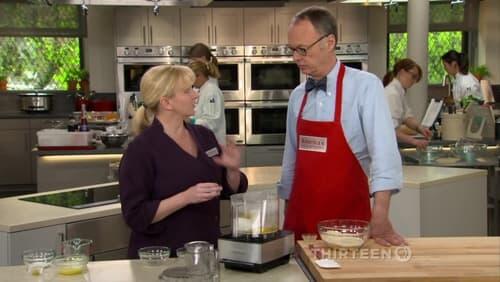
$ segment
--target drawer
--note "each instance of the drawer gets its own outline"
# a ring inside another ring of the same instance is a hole
[[[0,122],[0,130],[21,130],[28,129],[30,128],[29,119],[1,119]]]
[[[100,253],[124,248],[128,247],[130,232],[129,228],[124,221],[121,214],[117,215],[99,218],[71,223],[66,225],[66,238],[68,239],[79,238],[92,239],[93,243],[91,250],[91,255]]]

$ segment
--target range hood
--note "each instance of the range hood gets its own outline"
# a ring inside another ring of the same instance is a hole
[[[53,3],[58,4],[83,5],[81,4],[90,5],[119,6],[152,6],[156,4],[159,6],[185,6],[189,7],[202,6],[206,6],[212,2],[212,0],[160,0],[156,1],[150,0],[52,0]]]

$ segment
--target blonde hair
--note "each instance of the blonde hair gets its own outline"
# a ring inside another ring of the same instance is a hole
[[[143,106],[139,107],[134,116],[132,122],[132,134],[136,136],[140,134],[145,129],[151,125],[158,110],[158,107],[161,97],[173,97],[177,89],[181,87],[190,87],[193,83],[195,79],[195,75],[191,69],[185,66],[177,65],[159,65],[148,70],[141,79],[140,88],[141,95],[143,102]]]
[[[188,64],[188,66],[192,69],[195,74],[202,74],[207,77],[213,77],[218,79],[220,76],[220,74],[217,66],[211,62],[194,61]]]

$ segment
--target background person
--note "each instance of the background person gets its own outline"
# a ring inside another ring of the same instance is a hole
[[[288,44],[293,52],[293,58],[301,71],[309,77],[307,81],[295,88],[290,97],[287,116],[287,129],[281,181],[277,189],[281,197],[288,200],[284,228],[295,232],[296,240],[300,239],[302,233],[317,233],[317,223],[322,220],[331,219],[359,219],[371,222],[371,236],[379,243],[385,245],[399,245],[404,243],[404,239],[394,231],[388,217],[391,194],[399,190],[402,185],[402,166],[390,115],[380,80],[372,74],[344,66],[336,59],[337,26],[334,18],[327,9],[319,7],[310,7],[301,11],[292,19],[288,32]],[[370,208],[370,194],[374,197],[373,209]]]
[[[138,258],[137,250],[142,247],[151,246],[169,246],[173,252],[187,242],[203,240],[216,245],[220,234],[219,225],[219,195],[228,196],[233,193],[247,191],[247,177],[239,171],[240,154],[236,146],[219,146],[213,133],[204,127],[183,122],[194,113],[194,107],[198,94],[191,88],[195,78],[193,73],[187,66],[161,65],[152,68],[146,72],[141,81],[141,93],[144,103],[138,110],[133,120],[134,131],[138,134],[126,149],[120,164],[119,173],[120,197],[123,216],[131,231],[128,254],[129,258]]]
[[[477,100],[483,100],[480,84],[476,77],[469,72],[469,65],[468,60],[466,54],[458,52],[454,50],[450,50],[441,57],[445,71],[447,72],[447,74],[454,78],[452,86],[453,96],[456,104],[461,106],[460,103],[464,97],[473,95]]]
[[[383,79],[383,83],[385,87],[384,91],[391,114],[393,123],[396,133],[397,140],[404,143],[413,145],[419,148],[424,148],[429,144],[428,140],[419,139],[414,137],[404,130],[401,126],[402,125],[423,135],[426,139],[430,139],[432,136],[432,132],[427,128],[421,125],[415,118],[406,100],[405,95],[407,90],[416,83],[419,82],[422,76],[422,71],[419,65],[409,58],[408,58],[397,61],[392,70],[385,75]]]
[[[208,128],[213,131],[219,144],[226,144],[226,128],[224,108],[224,98],[222,92],[215,81],[208,78],[217,76],[217,68],[212,62],[192,61],[189,66],[195,74],[195,80],[193,85],[199,89],[199,97],[195,108],[194,123]]]

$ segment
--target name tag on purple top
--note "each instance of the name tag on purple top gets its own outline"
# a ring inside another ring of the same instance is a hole
[[[219,153],[217,147],[214,147],[206,151],[206,155],[211,158],[212,157],[219,155]]]

